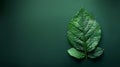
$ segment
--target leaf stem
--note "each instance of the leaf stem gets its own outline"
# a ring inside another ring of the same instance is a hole
[[[84,45],[85,51],[85,57],[86,61],[88,56],[86,55],[88,55],[87,52],[87,45],[85,40],[85,47]],[[85,39],[86,41],[86,38]]]
[[[87,56],[88,58],[87,53],[85,50],[86,57],[85,55],[85,59],[87,60]]]

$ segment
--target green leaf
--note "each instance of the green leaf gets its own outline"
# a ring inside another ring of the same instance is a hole
[[[104,50],[105,49],[103,49],[99,47],[97,47],[93,52],[88,55],[89,58],[96,58],[102,55]]]
[[[81,52],[84,52],[86,58],[87,58],[89,53],[95,50],[98,45],[99,42],[101,37],[101,28],[100,26],[96,21],[93,16],[84,9],[82,8],[72,19],[68,25],[67,37],[69,42],[70,42],[73,48]]]
[[[79,51],[74,48],[70,48],[68,51],[69,55],[75,58],[80,59],[84,58],[85,56],[85,54]]]

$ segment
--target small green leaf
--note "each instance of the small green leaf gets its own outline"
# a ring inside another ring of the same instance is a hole
[[[103,49],[99,47],[97,47],[93,52],[89,53],[88,57],[91,58],[96,58],[103,54],[104,49]]]
[[[69,55],[75,58],[80,59],[84,58],[85,56],[85,54],[79,51],[74,48],[70,48],[68,51]]]

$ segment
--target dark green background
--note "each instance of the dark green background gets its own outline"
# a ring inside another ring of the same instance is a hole
[[[120,38],[120,1],[118,0],[0,0],[0,51],[0,67],[107,67],[109,66],[114,67],[120,67]],[[97,21],[102,27],[102,40],[100,45],[105,49],[105,51],[103,56],[95,60],[91,60],[85,61],[86,60],[80,61],[76,60],[69,56],[66,51],[68,49],[71,47],[68,43],[66,36],[67,26],[70,20],[81,7],[85,8],[94,15]]]

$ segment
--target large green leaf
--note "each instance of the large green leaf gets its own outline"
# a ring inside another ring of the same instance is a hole
[[[69,22],[68,27],[67,36],[69,41],[73,47],[74,48],[79,51],[85,52],[84,53],[87,58],[88,51],[89,52],[90,52],[96,49],[97,46],[100,40],[101,36],[101,28],[100,26],[96,21],[93,16],[84,9],[82,8],[72,19],[70,23]],[[69,53],[71,56],[70,52],[69,50]]]

